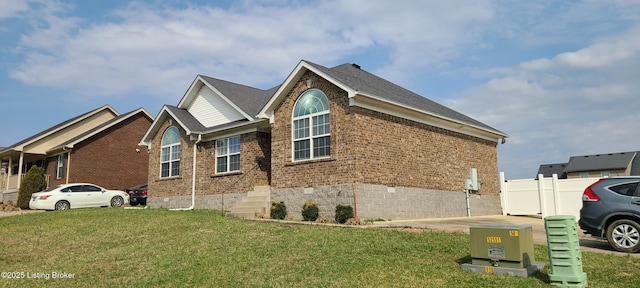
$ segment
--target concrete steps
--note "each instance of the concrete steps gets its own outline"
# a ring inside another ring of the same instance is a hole
[[[241,218],[255,218],[258,213],[262,213],[266,214],[269,213],[270,201],[270,186],[255,186],[253,191],[249,191],[246,196],[242,198],[240,202],[237,202],[235,206],[231,208],[229,213],[226,214],[227,216]]]

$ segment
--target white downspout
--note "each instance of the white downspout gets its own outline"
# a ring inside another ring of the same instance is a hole
[[[192,193],[191,206],[186,208],[179,208],[171,209],[169,210],[176,211],[180,211],[193,210],[195,206],[195,201],[196,179],[196,167],[197,145],[200,141],[201,143],[202,135],[203,134],[198,134],[198,140],[194,142],[193,147],[193,161],[192,182]]]
[[[65,176],[65,184],[69,184],[69,180],[70,176],[69,174],[70,170],[71,153],[70,149],[67,153],[66,151],[67,156],[66,163],[65,162],[66,167]],[[66,150],[68,149],[64,148],[62,149]]]

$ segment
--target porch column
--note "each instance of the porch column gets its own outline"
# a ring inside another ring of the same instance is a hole
[[[23,176],[23,169],[24,155],[24,151],[21,151],[19,161],[18,171],[17,188],[19,190],[21,184],[21,180]]]

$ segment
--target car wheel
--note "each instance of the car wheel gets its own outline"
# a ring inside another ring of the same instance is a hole
[[[624,219],[614,221],[608,228],[607,231],[607,239],[611,246],[617,251],[633,253],[640,251],[640,226],[637,222],[630,220]]]
[[[136,202],[130,202],[129,204],[132,206],[136,206],[140,203]]]
[[[70,205],[69,202],[65,201],[58,201],[55,205],[55,210],[68,210],[70,209]]]
[[[138,203],[140,203],[140,205],[146,206],[147,204],[146,198],[145,200],[142,200]]]
[[[124,202],[123,198],[119,196],[116,196],[111,199],[111,206],[114,207],[118,207],[122,206]]]

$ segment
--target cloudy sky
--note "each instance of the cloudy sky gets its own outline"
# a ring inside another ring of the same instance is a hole
[[[164,0],[127,1],[0,0],[0,146],[8,146],[63,121],[106,104],[123,113],[142,107],[155,116],[164,104],[177,104],[197,74],[201,74],[264,89],[280,84],[302,58],[329,67],[345,63],[357,63],[364,69],[509,134],[506,144],[498,145],[499,169],[505,172],[507,179],[534,178],[540,164],[566,162],[570,156],[640,150],[640,0],[532,1],[498,1],[476,0],[442,1],[374,1],[366,0],[332,1],[288,1],[284,0],[240,1],[190,1]]]

